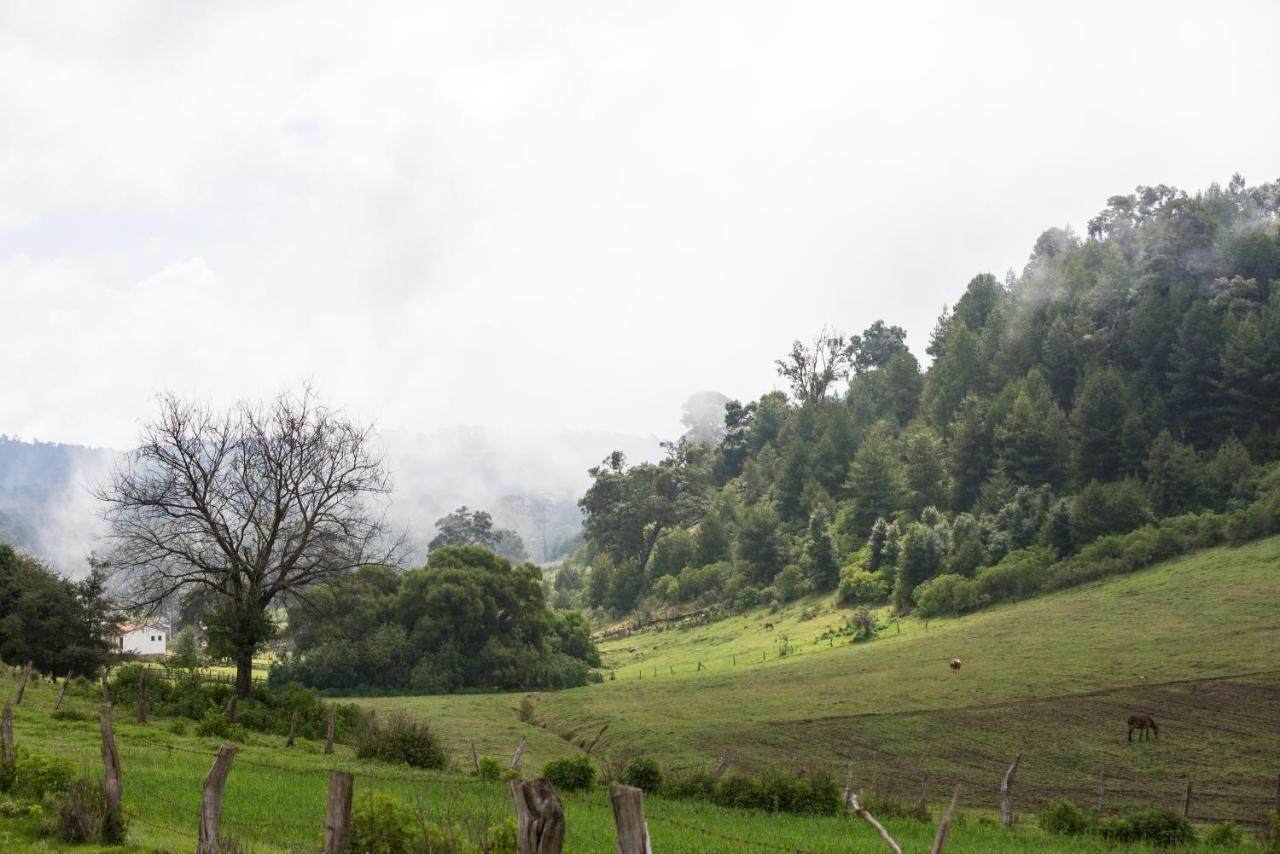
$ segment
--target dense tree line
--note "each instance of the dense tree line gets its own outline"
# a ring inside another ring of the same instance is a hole
[[[1249,188],[1239,177],[1194,195],[1162,185],[1111,198],[1082,237],[1057,227],[1041,234],[1021,275],[976,275],[931,331],[926,370],[906,346],[906,330],[877,320],[857,336],[825,330],[809,343],[798,342],[776,366],[792,393],[771,392],[752,402],[729,401],[712,444],[689,437],[667,447],[666,460],[629,466],[619,453],[590,471],[593,482],[582,500],[587,541],[556,583],[557,600],[619,611],[712,598],[742,606],[836,588],[851,602],[891,598],[901,612],[916,607],[918,586],[944,575],[966,579],[1026,548],[1061,560],[1096,540],[1188,513],[1241,511],[1254,505],[1280,442],[1280,182]]]
[[[288,609],[288,631],[297,654],[271,670],[271,683],[282,685],[294,680],[315,688],[340,692],[443,693],[467,689],[552,689],[584,684],[599,660],[586,620],[577,612],[554,612],[545,602],[541,571],[533,564],[516,565],[482,546],[444,546],[431,553],[427,566],[400,573],[388,567],[367,567],[311,588]]]
[[[37,671],[54,676],[78,675],[93,677],[111,656],[110,606],[106,598],[103,577],[95,572],[79,582],[68,581],[33,558],[0,543],[0,661],[12,664],[32,663]]]

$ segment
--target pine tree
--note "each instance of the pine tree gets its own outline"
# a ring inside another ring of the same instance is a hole
[[[1077,441],[1076,471],[1080,480],[1098,479],[1104,482],[1114,480],[1123,473],[1125,459],[1124,426],[1132,405],[1131,397],[1121,373],[1112,367],[1091,372],[1081,386],[1072,415]]]
[[[1160,517],[1179,514],[1198,509],[1203,491],[1203,476],[1195,451],[1191,446],[1177,442],[1167,430],[1162,430],[1152,444],[1146,464],[1148,491],[1155,514]]]
[[[1066,418],[1053,400],[1043,375],[1038,369],[1033,369],[1021,383],[1009,415],[994,430],[994,441],[999,469],[1016,483],[1031,486],[1046,484],[1057,486],[1064,482],[1068,447]]]
[[[1216,313],[1206,300],[1197,300],[1185,314],[1179,327],[1178,340],[1172,358],[1169,398],[1173,424],[1184,439],[1199,447],[1207,446],[1218,433],[1220,417],[1218,406],[1221,383],[1221,323]]]
[[[854,456],[846,489],[854,504],[852,519],[855,534],[865,537],[878,517],[887,517],[900,508],[903,476],[902,467],[883,429],[875,429],[867,436]]]
[[[822,591],[834,589],[839,579],[839,565],[829,529],[830,519],[825,510],[818,509],[811,515],[802,558],[802,568],[815,589]]]

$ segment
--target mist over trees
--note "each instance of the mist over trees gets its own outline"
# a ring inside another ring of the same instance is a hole
[[[929,337],[927,370],[906,347],[906,330],[877,319],[856,336],[825,329],[809,342],[798,341],[775,366],[791,391],[724,405],[722,437],[713,447],[682,438],[661,463],[628,466],[619,454],[590,470],[593,482],[582,500],[587,540],[572,561],[585,577],[578,601],[616,611],[710,599],[740,606],[839,587],[845,601],[890,597],[902,612],[922,605],[916,591],[966,608],[964,581],[1026,549],[1045,561],[1061,559],[1098,540],[1184,513],[1243,513],[1269,490],[1280,444],[1280,182],[1249,187],[1238,177],[1194,195],[1163,185],[1112,197],[1082,236],[1054,227],[1040,235],[1022,272],[1004,279],[978,274],[940,316]]]

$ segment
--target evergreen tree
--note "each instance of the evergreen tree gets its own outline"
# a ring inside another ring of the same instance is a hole
[[[1199,508],[1203,487],[1203,476],[1195,451],[1191,446],[1177,442],[1167,430],[1162,430],[1153,442],[1146,463],[1148,492],[1154,512],[1161,517],[1189,512]]]
[[[1199,447],[1207,446],[1218,433],[1221,414],[1218,409],[1218,393],[1221,386],[1221,322],[1207,301],[1197,300],[1186,313],[1179,327],[1177,344],[1173,354],[1169,396],[1173,425],[1184,439]]]
[[[1033,369],[1020,384],[1010,413],[994,430],[994,442],[999,470],[1016,483],[1031,486],[1046,484],[1057,486],[1064,481],[1068,447],[1067,421],[1053,399],[1043,375],[1038,369]]]
[[[780,520],[777,513],[769,502],[761,502],[746,509],[738,528],[736,542],[736,558],[746,564],[751,581],[761,584],[768,584],[783,565],[779,534]]]
[[[1072,403],[1079,370],[1075,348],[1075,339],[1072,330],[1063,316],[1059,315],[1054,317],[1047,330],[1041,353],[1041,358],[1047,381],[1056,401],[1064,410],[1070,407]]]
[[[913,601],[912,594],[918,585],[936,576],[942,571],[945,552],[945,547],[937,531],[923,523],[914,523],[908,529],[902,540],[901,551],[897,564],[898,568],[897,579],[894,591],[894,605],[898,612],[910,611]]]
[[[901,441],[906,489],[905,500],[907,509],[916,514],[931,506],[945,506],[949,492],[945,451],[942,441],[929,426],[921,424],[905,430]]]
[[[814,589],[821,591],[834,589],[839,579],[839,566],[834,545],[829,530],[830,520],[825,510],[819,509],[811,515],[805,542],[801,566]]]
[[[1125,471],[1125,457],[1124,428],[1133,404],[1121,373],[1113,368],[1104,368],[1089,373],[1080,389],[1072,415],[1077,441],[1076,471],[1081,480],[1097,479],[1105,482],[1116,479]]]
[[[846,489],[854,505],[851,521],[857,534],[861,536],[868,534],[876,519],[889,516],[900,507],[903,477],[902,466],[882,428],[872,431],[863,442],[854,456]]]

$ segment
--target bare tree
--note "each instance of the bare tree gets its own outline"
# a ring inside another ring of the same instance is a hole
[[[775,362],[779,375],[791,382],[794,397],[802,404],[821,399],[832,385],[848,377],[859,342],[856,336],[850,338],[824,327],[809,346],[795,340],[788,356]]]
[[[217,603],[206,618],[211,645],[234,657],[237,667],[236,697],[248,695],[254,652],[274,635],[271,607],[289,597],[304,598],[306,587],[366,565],[394,562],[400,543],[387,543],[382,506],[391,484],[369,427],[359,426],[319,403],[309,387],[299,395],[283,393],[266,406],[242,402],[224,413],[168,395],[160,396],[160,417],[143,428],[138,447],[127,455],[96,495],[103,502],[110,547],[100,561],[111,573],[133,610],[152,613],[174,594],[204,590]]]

